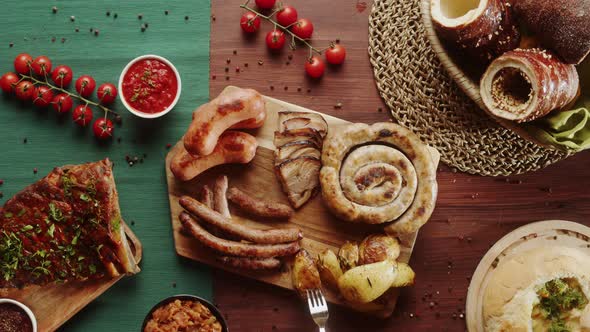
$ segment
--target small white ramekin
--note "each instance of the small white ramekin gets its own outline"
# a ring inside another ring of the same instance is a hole
[[[33,332],[37,332],[37,323],[36,318],[34,314],[31,309],[22,303],[12,299],[4,298],[0,298],[0,304],[5,303],[13,304],[21,308],[27,314],[31,321],[32,322]]]
[[[120,99],[129,112],[139,117],[149,119],[158,118],[170,112],[177,103],[180,97],[182,87],[181,80],[179,73],[175,66],[171,62],[165,58],[157,55],[148,54],[140,56],[130,61],[124,68],[120,76],[118,85],[119,93],[121,97]],[[164,63],[170,67],[175,74],[177,81],[177,93],[174,100],[172,102],[166,109],[161,112],[152,114],[148,113],[141,112],[135,109],[128,104],[123,93],[122,86],[124,77],[127,72],[132,65],[137,62],[146,59],[155,59],[160,61]]]

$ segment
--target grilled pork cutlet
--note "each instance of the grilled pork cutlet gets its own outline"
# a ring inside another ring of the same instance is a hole
[[[139,271],[125,234],[110,160],[106,159],[98,162],[57,167],[44,178],[29,186],[6,202],[0,210],[0,288],[19,288],[31,285],[42,285],[52,282],[63,282],[108,276],[115,277],[124,274],[133,274]]]

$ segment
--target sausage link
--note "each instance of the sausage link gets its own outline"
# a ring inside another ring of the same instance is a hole
[[[275,258],[262,258],[240,257],[222,256],[217,258],[219,261],[227,265],[238,269],[257,270],[272,270],[280,268],[281,264],[281,261]]]
[[[275,202],[257,200],[235,187],[231,187],[227,193],[227,199],[238,206],[243,210],[248,213],[255,216],[270,218],[289,218],[293,215],[293,211],[290,206],[281,203]]]

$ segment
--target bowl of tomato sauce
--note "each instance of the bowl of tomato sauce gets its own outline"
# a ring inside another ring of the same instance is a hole
[[[129,62],[123,70],[119,80],[119,90],[121,94],[121,99],[125,107],[132,113],[143,118],[157,118],[166,114],[171,111],[178,101],[181,91],[181,81],[179,73],[173,64],[168,60],[160,56],[154,55],[144,55],[136,58]]]

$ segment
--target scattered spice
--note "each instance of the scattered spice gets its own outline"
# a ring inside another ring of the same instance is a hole
[[[239,73],[240,71],[240,67],[238,66],[236,66],[235,71]]]
[[[75,32],[79,32],[79,28],[75,28]]]
[[[248,63],[244,63],[244,67],[248,67]]]
[[[118,16],[118,14],[116,13],[114,13],[113,17],[116,19]]]
[[[9,46],[11,49],[14,45],[15,44],[11,42],[10,44],[9,42]]]
[[[166,149],[170,149],[172,145],[169,143],[166,144]]]
[[[211,77],[213,81],[214,80],[216,79],[216,75],[212,75]]]
[[[173,288],[176,288],[177,285],[176,282],[173,282],[172,285]]]
[[[28,140],[27,138],[24,138],[23,141],[24,144],[27,144]]]
[[[270,88],[270,90],[274,90],[274,86],[271,85]]]
[[[383,112],[383,108],[379,107],[378,110],[378,112]]]
[[[4,180],[0,179],[0,185],[3,185],[4,184]]]
[[[289,54],[288,57],[289,60],[292,60],[293,56],[292,54]]]
[[[109,11],[108,12],[107,10],[106,15],[108,18],[111,14],[111,12]]]
[[[301,86],[300,88],[299,86],[297,89],[298,92],[301,92],[302,90]]]
[[[97,28],[94,32],[94,35],[97,36],[99,35],[99,31]]]
[[[225,67],[225,72],[229,72],[229,67]]]
[[[54,38],[53,36],[51,39],[51,42],[55,42],[56,40],[55,36]]]
[[[139,13],[141,14],[137,14],[139,15],[137,16],[139,20],[142,20],[143,16],[143,14]]]
[[[66,39],[67,38],[62,37],[61,39],[61,43],[65,43]]]
[[[231,59],[229,58],[227,58],[226,61],[227,64],[230,64],[231,63]]]
[[[34,168],[33,171],[34,174],[37,174],[38,170],[37,168]]]
[[[3,198],[4,195],[3,192],[0,191],[0,199]]]
[[[311,93],[311,89],[309,87],[307,90],[308,93]]]
[[[341,102],[337,102],[334,106],[335,109],[341,109],[343,105]]]
[[[211,17],[212,21],[216,21],[216,16],[212,14]]]
[[[73,22],[75,21],[75,16],[70,16],[70,21]]]
[[[52,11],[55,15],[56,14],[58,10],[59,9],[55,6],[52,7]]]
[[[186,20],[184,21],[189,20],[189,16],[185,16],[184,18]]]
[[[132,227],[133,226],[135,225],[135,221],[133,219],[131,222]]]
[[[286,92],[288,90],[288,86],[285,86],[284,89]]]
[[[228,76],[226,76],[226,80],[230,80],[230,77]]]
[[[233,50],[233,54],[236,55],[237,55],[237,50]]]
[[[258,64],[261,65],[263,65],[263,61],[262,60],[258,60]]]

